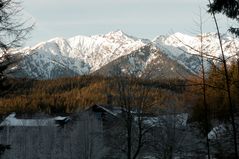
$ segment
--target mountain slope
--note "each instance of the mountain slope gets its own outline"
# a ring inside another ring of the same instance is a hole
[[[24,56],[16,68],[14,75],[18,77],[27,77],[41,79],[50,79],[55,78],[89,74],[93,73],[110,75],[115,74],[119,71],[125,74],[133,74],[139,76],[145,76],[148,74],[153,77],[175,78],[180,75],[185,76],[192,74],[198,74],[200,71],[200,60],[199,53],[201,46],[200,35],[194,37],[179,33],[167,36],[159,36],[152,41],[129,36],[121,31],[115,31],[104,35],[86,36],[76,36],[68,39],[60,38],[55,38],[45,42],[42,42],[33,47],[30,47],[19,50],[15,53],[20,53]],[[216,34],[210,33],[203,35],[202,49],[203,53],[207,54],[208,60],[205,64],[208,70],[210,66],[210,62],[215,61],[212,57],[220,58],[220,48]],[[231,57],[230,60],[238,58],[239,41],[224,34],[222,42],[226,57]]]
[[[200,57],[199,57],[201,50],[205,57],[206,57],[208,62],[205,62],[206,68],[208,70],[210,66],[210,62],[214,61],[215,62],[221,58],[221,54],[220,47],[218,39],[217,34],[213,33],[209,33],[201,35],[193,36],[186,35],[181,33],[177,33],[167,36],[159,36],[154,39],[153,42],[161,51],[169,56],[169,57],[178,61],[193,72],[195,73],[199,73],[200,71]],[[226,35],[222,35],[222,40],[223,48],[226,58],[228,58],[232,57],[231,60],[232,60],[239,57],[238,56],[239,40],[235,38],[235,39],[225,34]],[[202,38],[202,44],[201,41],[201,36]]]
[[[178,63],[178,62],[171,59],[164,54],[157,48],[152,44],[147,44],[149,45],[144,46],[137,50],[132,52],[132,53],[121,57],[111,62],[95,72],[93,73],[96,74],[105,75],[109,76],[116,75],[130,75],[147,78],[181,78],[186,77],[193,74],[188,70],[185,67]]]
[[[88,74],[92,72],[97,70],[108,63],[141,47],[145,45],[151,41],[136,38],[129,36],[121,31],[117,31],[115,32],[111,32],[105,35],[98,35],[89,37],[85,36],[78,36],[67,39],[61,38],[55,38],[48,41],[40,43],[32,48],[26,48],[19,51],[25,56],[18,66],[17,76],[23,76],[34,78],[47,79],[60,77],[65,76],[70,76]]]

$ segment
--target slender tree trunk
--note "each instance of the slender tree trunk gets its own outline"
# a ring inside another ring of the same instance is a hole
[[[216,26],[218,37],[219,42],[221,50],[223,61],[224,73],[226,80],[226,86],[228,98],[229,106],[229,111],[231,119],[231,123],[233,130],[234,145],[235,157],[237,159],[238,159],[237,141],[237,132],[235,122],[235,115],[234,117],[235,108],[232,103],[231,93],[230,82],[228,71],[227,65],[224,53],[224,50],[223,50],[221,37],[218,25],[216,17],[214,12],[212,12],[213,18]],[[209,0],[209,4],[211,5],[211,1]]]
[[[132,143],[132,137],[131,139],[132,135],[131,137],[132,133],[132,123],[131,119],[132,121],[131,116],[130,112],[131,113],[130,111],[132,110],[128,109],[127,112],[127,119],[128,117],[127,124],[127,148],[128,146],[127,157],[129,159],[131,159],[131,149],[132,145],[131,141]]]
[[[134,154],[133,159],[136,159],[139,154],[142,144],[142,136],[143,138],[142,126],[141,113],[138,117],[138,132],[139,130],[138,135],[138,143],[136,151]]]
[[[209,127],[208,112],[208,108],[206,100],[206,90],[205,79],[205,75],[202,76],[204,76],[203,79],[203,94],[204,98],[203,100],[205,112],[205,118],[206,126],[206,130],[207,134],[209,133]],[[207,135],[206,136],[207,150],[208,159],[210,159],[210,145],[208,135]]]
[[[205,73],[204,58],[203,51],[203,47],[202,43],[203,44],[202,26],[202,22],[201,11],[200,13],[200,34],[201,32],[200,41],[200,49],[201,63],[202,75],[203,91],[203,101],[205,117],[206,131],[206,139],[207,151],[208,159],[210,159],[210,147],[208,135],[209,131],[209,127],[208,112],[208,107],[206,97],[206,86]]]

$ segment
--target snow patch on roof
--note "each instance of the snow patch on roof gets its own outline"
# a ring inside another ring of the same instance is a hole
[[[176,127],[178,128],[187,126],[188,116],[188,114],[186,113],[179,113],[181,114],[169,115],[162,115],[155,117],[148,117],[146,116],[142,117],[142,120],[145,125],[156,126],[160,127],[161,126],[165,126],[166,123],[167,125],[167,122],[172,122],[170,121],[174,122]],[[133,120],[137,121],[138,117],[134,117],[136,118]]]
[[[41,126],[57,126],[56,121],[63,120],[69,119],[67,118],[69,117],[64,117],[60,116],[52,118],[40,119],[20,119],[16,118],[16,113],[12,113],[4,119],[1,123],[0,126],[24,126],[28,127]]]

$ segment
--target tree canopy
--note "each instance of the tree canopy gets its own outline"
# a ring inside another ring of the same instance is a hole
[[[0,0],[0,47],[1,51],[5,51],[9,49],[10,48],[17,47],[21,46],[21,45],[23,41],[31,30],[32,30],[33,26],[31,23],[28,27],[27,24],[26,24],[28,20],[24,20],[21,13],[22,9],[21,4],[18,2],[14,0]]]
[[[19,47],[23,44],[22,43],[26,38],[28,34],[32,29],[33,28],[33,24],[29,24],[28,21],[29,20],[25,20],[21,17],[23,17],[21,13],[22,9],[20,2],[13,0],[0,0],[0,92],[1,90],[0,96],[4,90],[6,90],[8,86],[7,87],[4,83],[6,80],[6,71],[12,64],[17,62],[16,57],[16,55],[10,53],[13,48]]]
[[[214,0],[208,5],[209,9],[209,13],[221,13],[225,15],[229,18],[235,20],[239,23],[239,1],[237,0]],[[233,26],[228,30],[237,36],[239,36],[239,27],[235,27]]]

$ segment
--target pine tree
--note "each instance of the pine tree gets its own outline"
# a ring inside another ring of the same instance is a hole
[[[239,1],[237,0],[213,0],[213,1],[209,6],[208,4],[209,10],[207,10],[211,13],[221,13],[225,15],[229,18],[235,20],[239,23]],[[229,30],[236,35],[239,36],[239,27],[231,27]]]

